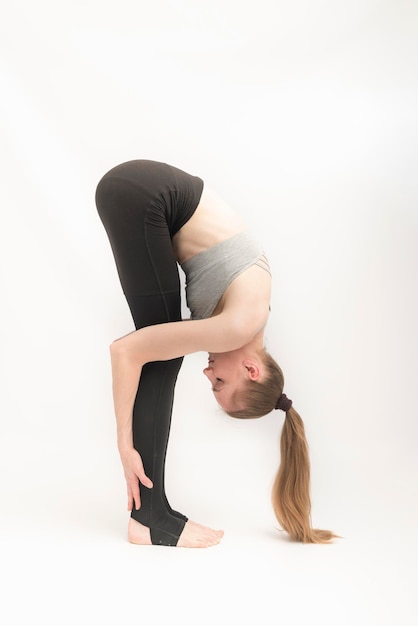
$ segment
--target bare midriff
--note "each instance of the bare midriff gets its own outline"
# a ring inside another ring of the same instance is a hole
[[[173,245],[179,264],[183,263],[195,255],[231,237],[240,232],[247,230],[247,223],[228,204],[211,189],[205,185],[198,206],[190,219],[176,234],[173,238]]]

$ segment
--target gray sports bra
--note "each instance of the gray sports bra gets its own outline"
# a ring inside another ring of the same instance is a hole
[[[186,299],[187,305],[191,312],[191,319],[204,319],[210,317],[229,284],[244,271],[255,264],[270,272],[268,261],[263,251],[263,247],[252,237],[248,231],[244,231],[233,236],[190,258],[181,265],[186,277]]]

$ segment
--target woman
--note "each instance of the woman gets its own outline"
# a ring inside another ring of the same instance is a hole
[[[231,417],[244,418],[260,417],[274,409],[284,409],[286,416],[281,438],[281,464],[273,487],[272,500],[276,518],[293,539],[304,542],[325,543],[335,537],[331,532],[312,529],[310,522],[309,461],[303,423],[283,391],[283,375],[278,365],[264,349],[263,336],[269,312],[271,278],[268,263],[262,248],[249,234],[245,222],[198,177],[164,163],[136,159],[116,166],[101,179],[96,192],[97,209],[110,241],[122,287],[137,330],[113,342],[110,348],[118,445],[127,484],[129,519],[128,538],[132,543],[205,548],[219,543],[224,533],[198,524],[170,507],[164,490],[164,469],[176,380],[184,355],[199,351],[209,352],[208,365],[204,370],[217,402]],[[186,273],[186,296],[192,320],[182,321],[178,263]]]

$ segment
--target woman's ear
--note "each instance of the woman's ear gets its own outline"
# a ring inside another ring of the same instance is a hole
[[[251,380],[256,381],[260,378],[261,372],[259,366],[257,362],[251,359],[246,359],[242,362],[247,371],[248,378]]]

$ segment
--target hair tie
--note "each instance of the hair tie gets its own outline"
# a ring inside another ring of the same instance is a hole
[[[289,411],[292,405],[292,400],[289,399],[286,395],[287,394],[282,393],[279,398],[275,406],[275,409],[279,409],[284,411],[285,412]]]

